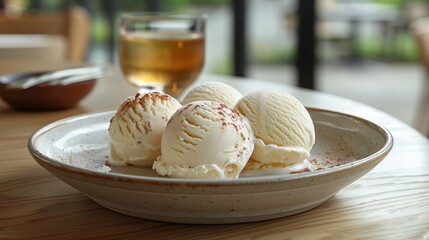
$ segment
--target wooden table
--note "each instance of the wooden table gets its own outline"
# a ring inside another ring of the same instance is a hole
[[[8,108],[4,103],[0,102],[0,239],[178,239],[341,239],[429,239],[429,141],[410,127],[389,115],[368,106],[349,100],[319,92],[301,89],[285,85],[247,79],[248,80],[219,76],[205,75],[200,78],[204,81],[221,81],[231,84],[244,93],[266,87],[272,87],[288,91],[308,106],[330,109],[361,116],[385,126],[391,131],[395,140],[394,148],[382,163],[362,178],[345,188],[325,203],[314,209],[294,216],[268,221],[242,224],[220,225],[196,225],[170,224],[139,219],[119,214],[101,207],[81,193],[54,177],[36,163],[29,154],[26,144],[30,134],[39,128],[53,121],[80,113],[110,110],[117,108],[124,98],[136,92],[117,74],[104,79],[100,79],[94,91],[75,108],[63,111],[51,112],[19,112]]]

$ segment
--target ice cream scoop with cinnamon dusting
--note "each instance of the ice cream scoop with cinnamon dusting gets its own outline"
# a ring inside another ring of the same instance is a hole
[[[107,163],[113,165],[124,165],[129,164],[139,166],[151,166],[156,157],[160,155],[161,138],[165,127],[172,114],[182,105],[174,98],[166,94],[158,92],[150,92],[143,94],[137,93],[135,96],[127,98],[121,105],[114,116],[111,120],[109,128],[111,158]]]

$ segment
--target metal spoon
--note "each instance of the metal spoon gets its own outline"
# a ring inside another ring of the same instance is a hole
[[[108,68],[101,66],[82,67],[58,70],[41,73],[39,72],[35,73],[15,74],[7,75],[0,78],[0,82],[6,83],[6,88],[11,89],[27,89],[44,83],[48,83],[50,85],[67,85],[79,82],[81,82],[103,77],[109,74],[110,72]]]

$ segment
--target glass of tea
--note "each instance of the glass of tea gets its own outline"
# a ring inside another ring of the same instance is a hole
[[[156,90],[164,92],[174,97],[178,97],[185,89],[195,81],[203,69],[205,56],[205,31],[206,15],[156,13],[125,13],[120,15],[119,20],[120,27],[119,40],[119,59],[121,69],[125,77],[128,82],[144,91]]]

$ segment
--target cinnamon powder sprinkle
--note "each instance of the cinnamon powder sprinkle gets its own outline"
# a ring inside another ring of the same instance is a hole
[[[144,109],[145,105],[143,104],[146,100],[150,100],[154,101],[159,100],[164,103],[164,102],[169,101],[172,97],[166,94],[165,94],[158,92],[150,92],[143,95],[139,93],[138,93],[133,97],[129,97],[123,102],[118,111],[118,112],[122,112],[122,111],[131,107],[137,104],[140,104]]]

